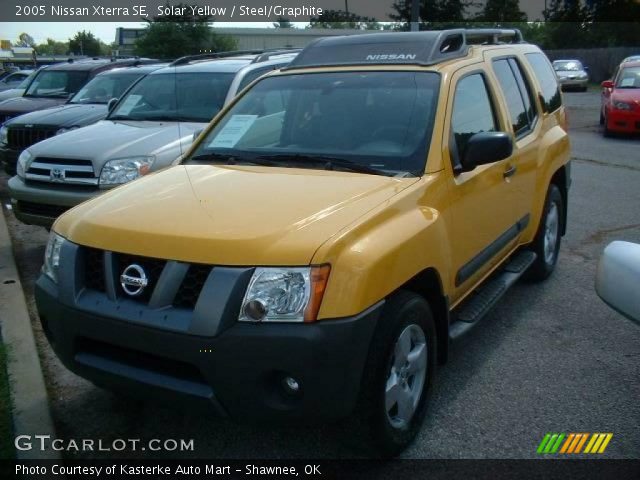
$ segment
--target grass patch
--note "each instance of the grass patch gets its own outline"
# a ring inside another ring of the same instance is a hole
[[[0,459],[15,459],[15,451],[13,445],[13,430],[11,412],[12,412],[8,377],[6,368],[7,358],[7,350],[5,345],[0,342]]]

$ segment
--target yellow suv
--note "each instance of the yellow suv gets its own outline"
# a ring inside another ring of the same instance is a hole
[[[287,67],[255,81],[212,121],[185,156],[182,164],[147,176],[70,210],[54,224],[36,294],[42,325],[56,353],[69,369],[97,384],[149,397],[201,401],[234,419],[319,420],[348,417],[358,425],[364,439],[382,455],[395,455],[413,439],[424,417],[436,364],[446,362],[449,342],[471,329],[520,276],[542,281],[553,271],[566,225],[570,148],[560,90],[550,63],[538,47],[525,43],[518,30],[450,30],[409,33],[388,33],[317,39]]]

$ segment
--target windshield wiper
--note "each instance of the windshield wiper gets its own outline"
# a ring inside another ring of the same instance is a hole
[[[107,118],[107,120],[132,120],[132,118],[124,115],[115,115]]]
[[[252,158],[239,157],[232,155],[216,153],[208,153],[195,156],[185,160],[185,162],[193,161],[200,162],[222,162],[228,165],[235,165],[240,163],[245,164],[272,166],[278,166],[279,162],[271,161],[266,159]]]
[[[329,170],[342,169],[354,172],[378,175],[388,175],[388,173],[382,170],[345,159],[328,156],[304,155],[297,154],[295,155],[278,154],[274,155],[266,155],[257,157],[257,159],[271,161],[297,164],[302,165],[312,163],[318,164],[319,163],[323,165],[325,170]]]

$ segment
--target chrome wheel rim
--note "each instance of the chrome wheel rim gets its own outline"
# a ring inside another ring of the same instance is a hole
[[[555,260],[556,248],[559,232],[559,211],[556,203],[552,202],[546,217],[544,237],[544,248],[545,262],[550,265]]]
[[[394,347],[390,361],[390,367],[385,390],[385,407],[388,419],[394,428],[403,428],[409,424],[417,408],[421,398],[427,371],[427,346],[423,330],[417,325],[413,324],[406,327],[399,336]]]

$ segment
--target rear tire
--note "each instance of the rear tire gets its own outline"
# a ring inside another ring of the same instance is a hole
[[[436,337],[434,320],[428,302],[422,297],[412,292],[399,291],[387,300],[370,346],[362,381],[359,401],[352,422],[356,424],[349,431],[358,435],[357,446],[365,449],[367,455],[390,457],[397,455],[413,441],[423,422],[436,366]]]
[[[604,115],[603,114],[601,110],[600,114],[599,123],[600,125],[604,125],[605,121]]]
[[[532,251],[536,253],[537,258],[525,274],[525,278],[535,282],[544,280],[549,277],[555,268],[561,243],[562,221],[563,223],[565,207],[562,195],[558,187],[554,184],[550,184],[547,193],[543,213],[535,239],[529,247]]]

